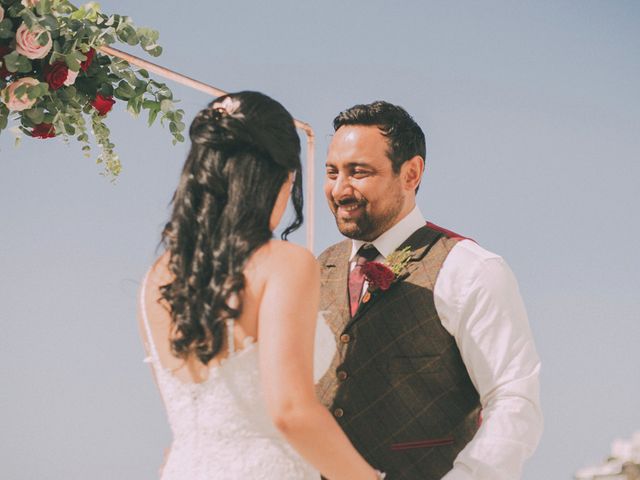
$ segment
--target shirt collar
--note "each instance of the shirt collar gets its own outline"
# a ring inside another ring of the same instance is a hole
[[[361,240],[352,240],[352,246],[351,255],[349,261],[352,261],[361,246],[365,243],[373,243],[384,259],[394,251],[412,234],[417,230],[425,225],[425,220],[417,204],[410,213],[388,230],[383,233],[372,242],[368,242]]]

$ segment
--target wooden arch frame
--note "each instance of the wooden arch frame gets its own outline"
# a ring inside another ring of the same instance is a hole
[[[216,97],[225,95],[227,92],[189,77],[114,48],[104,46],[99,48],[102,53],[123,59],[131,64],[157,74],[165,78]],[[306,247],[313,253],[314,241],[314,158],[315,136],[314,131],[308,123],[295,119],[295,123],[296,127],[304,132],[306,137],[307,150],[306,159],[306,197],[305,199],[306,207],[305,211],[306,223],[305,229],[306,233]]]

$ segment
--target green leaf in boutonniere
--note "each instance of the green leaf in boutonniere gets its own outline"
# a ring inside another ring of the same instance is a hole
[[[413,254],[410,247],[406,247],[401,250],[397,250],[391,253],[386,259],[384,263],[389,267],[396,277],[400,276],[400,275],[404,270],[409,262]]]

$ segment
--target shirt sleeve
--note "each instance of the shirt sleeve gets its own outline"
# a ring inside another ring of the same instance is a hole
[[[482,423],[476,434],[455,459],[453,468],[442,480],[513,480],[521,478],[523,462],[534,453],[540,438],[543,424],[539,398],[539,382],[540,362],[516,280],[506,262],[500,257],[490,253],[468,240],[463,240],[453,248],[443,265],[434,288],[435,305],[443,325],[454,337],[470,377],[479,394],[482,407]]]

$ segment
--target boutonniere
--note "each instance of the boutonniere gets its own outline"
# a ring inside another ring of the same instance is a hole
[[[368,287],[363,300],[364,303],[368,302],[372,294],[379,291],[385,291],[389,289],[393,283],[399,280],[411,258],[413,253],[409,247],[405,247],[404,249],[395,251],[388,256],[384,262],[366,262],[362,267],[362,272],[368,283]]]

